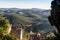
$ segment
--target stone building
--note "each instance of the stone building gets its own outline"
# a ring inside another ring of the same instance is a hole
[[[45,40],[45,35],[40,33],[35,33],[37,34],[31,34],[28,39],[29,40]]]
[[[14,35],[21,40],[23,39],[23,29],[21,28],[15,28],[17,29],[12,29],[10,34],[13,35]]]

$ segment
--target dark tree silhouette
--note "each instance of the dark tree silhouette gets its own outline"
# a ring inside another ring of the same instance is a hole
[[[58,31],[58,34],[56,34],[56,38],[57,36],[56,40],[60,40],[60,0],[53,0],[51,3],[51,14],[48,18],[50,23],[51,23],[52,27],[54,24],[57,29]]]

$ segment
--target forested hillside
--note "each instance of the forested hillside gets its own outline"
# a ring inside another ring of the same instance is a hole
[[[14,8],[10,9],[2,9],[4,10],[0,9],[0,14],[1,14],[5,17],[9,19],[11,24],[14,26],[12,27],[13,29],[23,27],[25,30],[26,31],[30,32],[31,29],[33,32],[37,32],[38,30],[42,30],[46,32],[51,32],[53,29],[48,21],[48,19],[47,19],[50,14],[50,10],[37,9],[17,9]],[[49,30],[48,31],[48,29],[49,29]]]

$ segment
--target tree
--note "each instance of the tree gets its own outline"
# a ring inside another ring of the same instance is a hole
[[[4,18],[5,17],[0,17],[0,33],[4,34],[2,35],[7,35],[8,33],[9,26],[8,25],[10,24],[8,19]]]
[[[5,17],[0,16],[0,40],[18,40],[18,38],[14,36],[9,35],[8,32],[10,26],[8,25],[10,24],[8,19],[4,18]]]
[[[52,0],[51,7],[51,14],[48,18],[50,23],[51,23],[52,27],[54,24],[57,29],[58,31],[59,32],[54,34],[57,36],[57,40],[60,39],[60,1],[58,0],[54,0],[53,2]],[[59,5],[58,3],[59,1]]]

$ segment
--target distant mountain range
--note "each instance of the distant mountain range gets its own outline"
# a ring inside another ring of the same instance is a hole
[[[0,8],[0,11],[7,12],[14,12],[12,11],[18,12],[22,12],[28,14],[25,12],[31,13],[29,12],[37,14],[42,14],[48,16],[50,15],[50,8],[49,10],[39,9],[35,8],[29,9],[25,9],[13,8]]]
[[[13,8],[0,8],[0,14],[4,15],[4,17],[7,17],[10,21],[11,24],[13,24],[13,28],[17,28],[21,27],[21,23],[24,27],[22,27],[26,30],[24,31],[28,31],[32,30],[33,32],[37,32],[38,30],[42,30],[46,32],[52,32],[53,30],[53,29],[48,20],[48,16],[50,15],[50,8],[49,10],[39,9],[35,8],[29,9],[25,9]],[[28,25],[28,26],[27,27],[27,25]],[[30,25],[32,26],[29,26]]]

